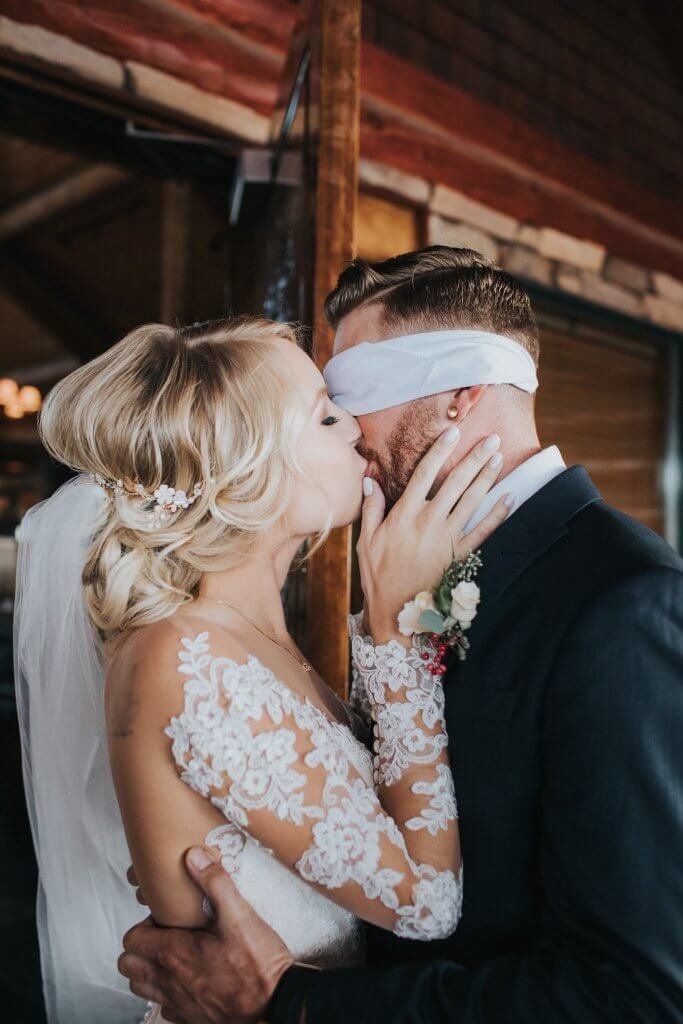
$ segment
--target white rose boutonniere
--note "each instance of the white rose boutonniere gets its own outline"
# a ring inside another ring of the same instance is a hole
[[[415,643],[428,667],[434,674],[440,675],[446,670],[445,657],[448,650],[455,650],[462,661],[465,657],[470,645],[465,633],[470,627],[476,615],[480,601],[480,590],[474,580],[482,564],[479,552],[470,552],[466,559],[452,562],[445,571],[438,586],[433,592],[425,591],[418,593],[413,600],[406,603],[398,616],[398,627],[402,635],[416,637]]]
[[[436,607],[433,596],[430,592],[424,591],[417,594],[414,600],[405,604],[398,617],[399,632],[403,635],[408,636],[418,633],[428,632],[427,628],[420,625],[419,622],[421,616],[424,611],[431,610],[436,611]]]
[[[480,590],[475,582],[460,581],[451,591],[451,597],[450,616],[458,622],[463,629],[468,629],[477,613],[477,608],[480,601]]]

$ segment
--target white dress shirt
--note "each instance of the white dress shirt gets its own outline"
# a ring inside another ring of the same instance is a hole
[[[500,498],[509,493],[515,498],[510,515],[514,513],[519,507],[559,474],[567,468],[559,450],[555,445],[544,449],[522,463],[494,485],[465,527],[465,533],[469,532],[480,523]]]

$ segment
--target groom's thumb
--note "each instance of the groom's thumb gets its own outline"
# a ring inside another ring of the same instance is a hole
[[[191,848],[186,855],[186,864],[189,874],[210,901],[210,910],[213,915],[218,931],[225,931],[235,926],[243,916],[245,909],[249,906],[240,894],[230,876],[225,870],[212,852],[203,846]]]

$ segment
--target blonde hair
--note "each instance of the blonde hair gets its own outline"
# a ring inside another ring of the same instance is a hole
[[[191,494],[196,483],[203,484],[202,493],[190,507],[171,515],[168,521],[153,528],[145,511],[149,504],[110,491],[110,515],[93,541],[82,579],[91,618],[104,640],[167,617],[196,595],[202,573],[236,566],[285,513],[294,479],[301,471],[294,451],[305,413],[283,345],[298,342],[293,327],[254,317],[175,328],[154,323],[137,328],[97,358],[75,370],[55,386],[46,398],[38,425],[43,444],[53,456],[75,470],[130,483],[139,481],[149,495],[164,483]]]

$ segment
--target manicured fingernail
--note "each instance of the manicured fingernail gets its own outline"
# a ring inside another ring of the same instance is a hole
[[[499,446],[501,442],[500,438],[497,434],[493,434],[487,438],[483,445],[483,450],[487,452],[491,452],[496,450]]]
[[[515,498],[513,494],[509,493],[504,496],[503,500],[505,505],[509,508],[513,506],[515,502]]]
[[[204,870],[214,862],[204,848],[200,847],[196,847],[191,849],[188,855],[188,859],[192,865],[198,870]]]
[[[450,444],[455,443],[459,439],[460,435],[460,429],[456,426],[450,426],[447,430],[443,436],[445,443]]]
[[[489,466],[493,469],[497,469],[501,464],[503,460],[502,454],[498,451],[489,461]]]
[[[368,477],[363,477],[363,492],[366,497],[372,496],[373,491],[373,482],[372,478]]]

